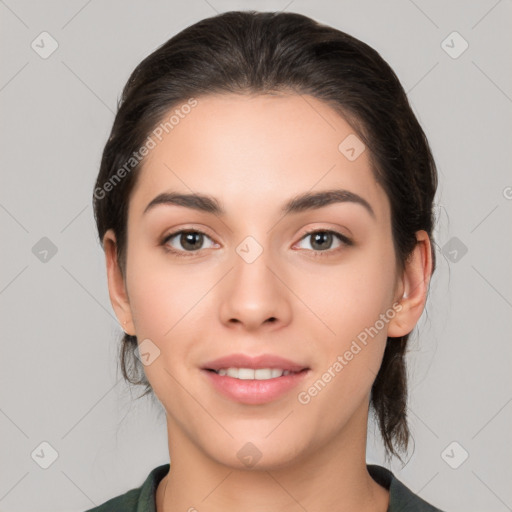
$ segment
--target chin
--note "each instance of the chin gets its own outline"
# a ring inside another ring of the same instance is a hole
[[[203,451],[218,463],[223,465],[233,470],[262,471],[267,471],[281,469],[294,465],[300,457],[302,451],[295,443],[284,444],[282,436],[277,436],[272,440],[264,435],[260,437],[256,436],[250,436],[246,434],[243,441],[238,437],[236,439],[231,439],[225,443],[218,443],[213,446],[204,446]],[[208,443],[211,444],[211,438]]]

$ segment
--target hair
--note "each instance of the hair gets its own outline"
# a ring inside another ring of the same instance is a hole
[[[373,48],[352,36],[300,14],[288,12],[229,11],[200,21],[181,31],[140,62],[125,84],[109,138],[104,148],[93,196],[93,205],[100,243],[109,228],[116,233],[117,260],[122,273],[126,277],[127,214],[130,196],[144,159],[136,156],[154,129],[169,116],[172,108],[189,103],[191,99],[212,94],[266,94],[285,92],[310,95],[325,102],[347,121],[367,147],[374,177],[385,191],[390,202],[392,233],[398,271],[402,271],[417,242],[415,231],[425,230],[431,239],[434,222],[433,202],[437,186],[437,170],[427,139],[409,104],[406,94],[393,70]],[[387,338],[382,364],[372,386],[369,404],[376,418],[388,458],[407,450],[410,434],[407,422],[407,379],[405,359],[408,334],[397,338]],[[144,396],[153,390],[135,353],[138,338],[125,333],[121,341],[119,353],[123,378],[131,384],[145,386]],[[436,267],[435,251],[432,243],[432,273]]]

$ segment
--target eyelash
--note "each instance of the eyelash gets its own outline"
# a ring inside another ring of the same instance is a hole
[[[329,256],[345,248],[353,245],[353,241],[344,235],[336,231],[325,229],[313,229],[308,231],[298,240],[301,241],[308,236],[317,233],[329,233],[334,235],[342,244],[342,246],[335,249],[329,249],[321,251],[309,250],[314,253],[314,257],[324,257]],[[176,231],[168,235],[162,240],[161,244],[166,252],[174,255],[178,257],[191,257],[200,251],[182,251],[171,248],[166,244],[174,237],[183,233],[199,233],[211,239],[207,234],[200,230],[194,229],[185,229]]]

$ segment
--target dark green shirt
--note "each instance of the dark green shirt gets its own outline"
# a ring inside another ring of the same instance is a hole
[[[129,491],[124,494],[109,500],[97,507],[90,509],[84,512],[156,512],[155,498],[157,486],[170,469],[170,464],[166,463],[152,470],[142,485]],[[367,465],[368,470],[373,479],[388,490],[390,494],[390,500],[387,512],[442,512],[441,510],[431,505],[415,494],[394,477],[393,473],[386,468],[376,465]]]

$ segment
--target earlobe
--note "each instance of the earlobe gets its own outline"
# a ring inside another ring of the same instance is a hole
[[[105,256],[109,295],[112,306],[119,322],[126,333],[131,335],[135,335],[130,305],[125,283],[124,277],[118,263],[117,256],[117,245],[115,233],[111,228],[105,234],[103,238],[103,245]]]
[[[397,298],[401,308],[390,322],[388,328],[388,337],[400,337],[410,333],[414,328],[419,320],[424,309],[427,297],[432,270],[432,264],[431,245],[430,240],[426,231],[422,230],[416,233],[417,243],[406,263],[402,278],[403,285],[401,290],[402,296]]]

